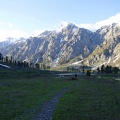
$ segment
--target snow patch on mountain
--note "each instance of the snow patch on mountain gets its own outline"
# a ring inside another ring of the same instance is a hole
[[[92,68],[91,70],[95,70],[99,67],[100,67],[105,64],[107,63],[105,62],[103,63],[93,67]]]
[[[40,42],[37,46],[36,51],[35,49],[35,54],[38,50],[40,45]]]
[[[80,60],[82,61],[78,61],[71,64],[73,65],[77,65],[85,60]]]
[[[63,37],[62,39],[61,37],[60,43],[64,41]]]
[[[56,30],[56,32],[61,32],[61,31],[64,27],[68,26],[69,22],[62,22],[62,23]]]
[[[64,28],[70,25],[71,26],[75,26],[75,24],[70,22],[63,21],[60,26],[56,29],[56,32],[61,32],[63,28]]]
[[[27,61],[28,59],[27,55],[24,61]]]
[[[14,39],[16,38],[10,38],[10,37],[5,40],[6,41],[0,42],[0,48],[4,48],[10,45],[12,45],[20,43],[25,42],[26,39],[24,38]]]
[[[72,33],[75,33],[77,29],[78,28],[74,28],[72,31]]]
[[[59,60],[61,56],[62,50],[60,50],[60,51],[57,56],[57,57],[54,61],[54,66],[52,67],[56,67],[58,64]]]
[[[110,63],[111,59],[111,57],[110,57],[107,63],[108,65]]]
[[[120,20],[118,23],[119,27],[120,25]]]
[[[59,60],[61,55],[61,50],[58,54],[57,58],[54,60],[54,63],[58,63]]]

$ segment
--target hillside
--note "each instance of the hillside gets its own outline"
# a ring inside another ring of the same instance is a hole
[[[110,26],[106,26],[98,30],[97,32],[99,32],[99,34],[103,35],[103,39],[104,39],[103,43],[97,46],[95,50],[93,51],[91,55],[88,56],[85,60],[85,62],[86,64],[91,66],[104,64],[109,65],[120,67],[120,26],[117,24],[113,24]]]
[[[85,64],[89,66],[99,66],[103,64],[107,64],[120,67],[120,24],[118,23],[114,23],[108,26],[104,26],[94,32],[88,30],[83,28],[79,28],[79,27],[71,23],[70,22],[67,26],[63,27],[58,31],[59,30],[51,31],[45,31],[38,36],[29,38],[24,41],[20,42],[16,42],[13,44],[8,45],[4,47],[1,47],[0,50],[4,56],[11,56],[14,58],[13,59],[22,61],[24,60],[28,62],[39,63],[43,62],[50,65],[55,67],[56,66],[68,63],[74,64],[76,61],[79,66],[83,60]]]

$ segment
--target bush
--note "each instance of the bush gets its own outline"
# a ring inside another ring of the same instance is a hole
[[[87,70],[86,74],[87,76],[91,76],[91,71],[89,70]]]

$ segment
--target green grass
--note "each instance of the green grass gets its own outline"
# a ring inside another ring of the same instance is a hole
[[[116,82],[108,77],[104,78],[98,79],[97,78],[87,79],[89,78],[82,80],[82,78],[79,82],[79,86],[76,87],[69,90],[61,99],[54,114],[53,120],[120,120],[120,82]]]
[[[51,74],[47,74],[50,72],[45,71],[31,70],[25,69],[27,70],[18,70],[14,71],[6,70],[1,70],[0,73],[0,119],[3,120],[29,120],[35,117],[40,110],[41,107],[44,102],[48,101],[58,92],[64,88],[68,87],[74,84],[74,82],[69,82],[64,78],[61,79],[56,77]]]
[[[96,76],[92,77],[80,76],[78,81],[77,80],[73,81],[68,81],[66,77],[64,78],[59,78],[51,74],[50,71],[42,71],[35,69],[19,69],[12,70],[6,69],[4,70],[0,70],[0,120],[30,120],[34,118],[39,112],[43,104],[48,101],[55,95],[60,91],[65,88],[72,86],[77,83],[78,83],[78,86],[71,87],[64,95],[61,99],[54,114],[53,120],[104,120],[102,119],[109,120],[119,120],[120,118],[120,81],[115,81],[113,77],[114,76],[101,76],[101,79]]]

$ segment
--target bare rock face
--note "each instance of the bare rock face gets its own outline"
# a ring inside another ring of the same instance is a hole
[[[0,51],[2,51],[2,54],[5,55],[12,56],[14,59],[19,60],[25,60],[29,62],[39,62],[37,63],[43,62],[51,64],[55,64],[57,65],[67,63],[71,61],[72,61],[76,62],[84,59],[85,61],[84,63],[91,66],[101,64],[105,62],[108,64],[115,65],[119,66],[120,58],[120,25],[117,23],[108,26],[104,26],[96,31],[97,32],[92,32],[86,29],[77,27],[77,26],[71,23],[69,23],[69,24],[58,31],[46,31],[40,34],[39,36],[35,37],[31,37],[22,42],[17,42],[0,48]]]
[[[104,63],[102,64],[104,64],[120,67],[120,26],[119,24],[115,24],[116,23],[112,24],[113,25],[103,27],[97,31],[98,33],[102,35],[103,39],[103,41],[100,45],[99,44],[96,48],[92,53],[92,54],[87,57],[85,63],[88,65],[96,65]]]

